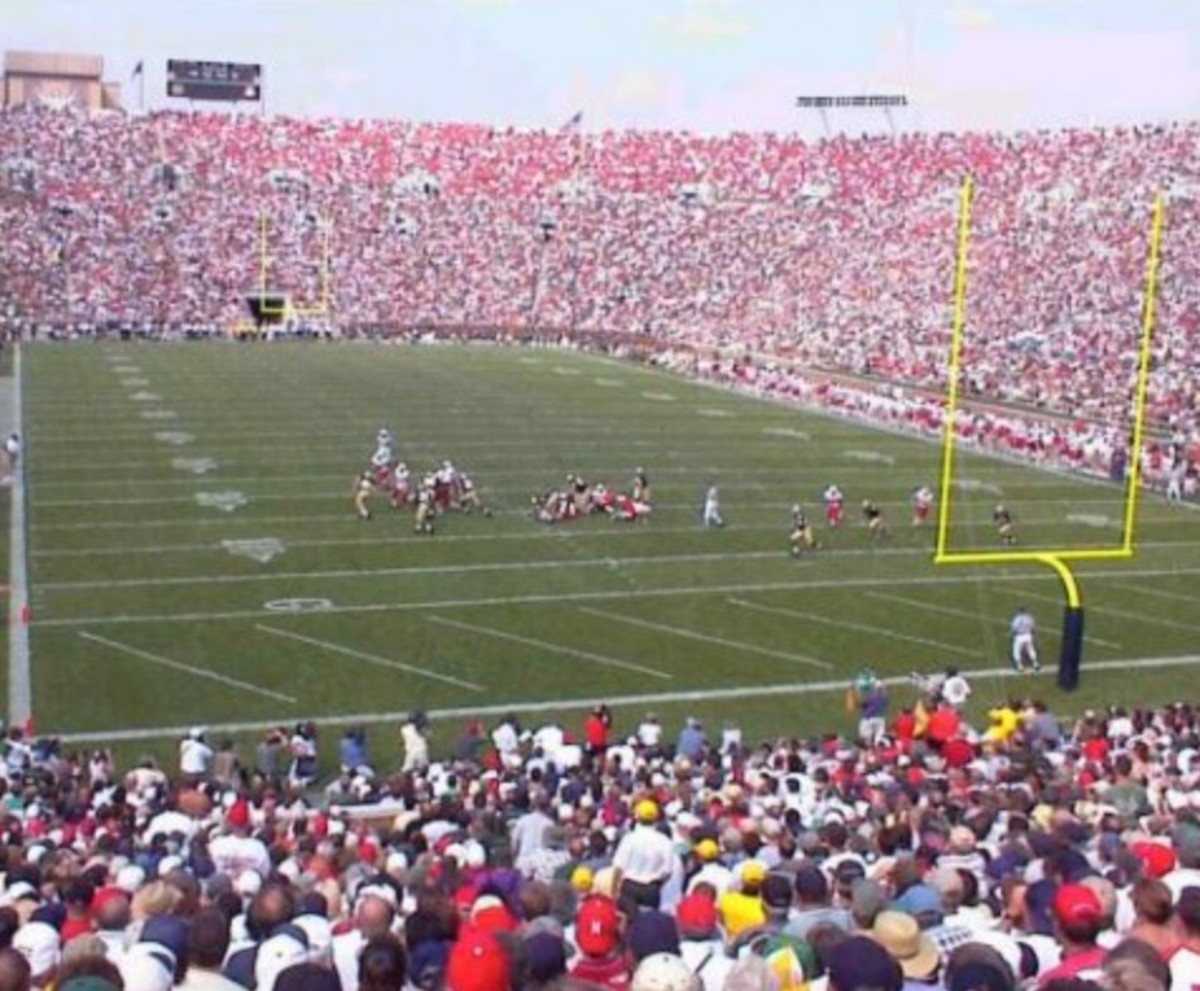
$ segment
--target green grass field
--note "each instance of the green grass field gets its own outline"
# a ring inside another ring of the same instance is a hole
[[[360,716],[377,727],[377,747],[392,746],[396,714],[418,707],[433,711],[441,738],[453,734],[465,712],[546,711],[577,726],[588,701],[608,698],[626,728],[654,708],[673,728],[686,713],[739,720],[751,737],[844,729],[842,687],[862,665],[892,676],[947,666],[994,670],[1006,665],[1007,620],[1020,602],[1034,610],[1049,672],[1035,679],[979,678],[976,704],[1010,693],[1039,694],[1063,712],[1107,701],[1146,702],[1195,694],[1200,621],[1191,591],[1200,569],[1200,513],[1147,497],[1139,513],[1137,558],[1079,567],[1088,623],[1083,688],[1066,698],[1053,687],[1063,593],[1055,575],[1036,566],[938,569],[931,564],[932,528],[914,533],[908,525],[908,495],[920,483],[936,486],[939,451],[934,445],[730,394],[615,361],[557,351],[333,345],[33,345],[24,362],[33,695],[38,731],[124,742],[122,752],[168,751],[178,728],[198,723],[243,736],[266,724]],[[1024,547],[1095,546],[1119,541],[1120,490],[965,454],[958,458],[951,541],[956,549],[994,547],[990,510],[999,496],[1015,511]],[[495,518],[449,516],[434,538],[413,535],[410,515],[393,515],[379,498],[374,521],[358,522],[350,500],[351,485],[384,423],[397,435],[399,454],[418,469],[447,456],[474,475]],[[550,527],[527,519],[528,496],[575,472],[625,488],[638,464],[651,475],[654,518],[633,526],[596,518]],[[832,534],[818,526],[824,549],[800,562],[787,555],[789,506],[801,500],[822,523],[818,494],[832,480],[847,493],[849,527]],[[875,550],[855,511],[865,496],[884,503],[894,537]],[[701,489],[709,475],[718,478],[727,528],[704,532],[697,523]]]

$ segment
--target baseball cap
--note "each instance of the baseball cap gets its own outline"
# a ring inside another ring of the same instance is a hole
[[[592,895],[584,898],[578,909],[576,917],[575,942],[582,953],[588,956],[599,957],[608,956],[616,949],[619,941],[619,918],[616,904],[611,898],[601,895]]]
[[[637,961],[659,953],[679,954],[680,950],[679,935],[675,919],[663,912],[650,910],[638,912],[628,926],[626,939],[630,950]]]
[[[119,966],[126,988],[135,988],[139,991],[170,991],[175,982],[175,956],[163,946],[153,943],[137,943],[122,958]],[[260,978],[259,987],[270,988],[271,984],[263,984]]]
[[[510,962],[508,956],[494,936],[490,933],[468,929],[452,947],[448,958],[445,975],[445,983],[448,991],[508,991],[510,980]]]
[[[573,870],[570,876],[570,885],[577,892],[582,893],[586,893],[591,890],[594,878],[593,872],[586,866],[580,865]]]
[[[694,851],[698,859],[705,862],[715,861],[719,855],[719,847],[715,840],[708,838],[703,838],[695,846]]]
[[[322,965],[313,963],[305,963],[291,966],[281,972],[276,979],[273,991],[341,991],[341,984],[336,971]]]
[[[160,915],[146,919],[138,942],[158,944],[170,950],[177,961],[186,959],[188,954],[188,932],[186,923],[180,917]]]
[[[792,884],[790,880],[781,874],[769,874],[762,883],[761,896],[765,905],[772,908],[785,909],[790,907],[792,900]]]
[[[562,939],[550,932],[536,932],[525,940],[524,946],[529,976],[533,981],[541,983],[551,980],[564,974],[566,970],[566,946]]]
[[[761,885],[767,875],[767,867],[763,862],[752,859],[743,862],[739,867],[738,875],[743,885],[755,886]]]
[[[1172,871],[1175,867],[1175,855],[1170,848],[1160,843],[1148,841],[1141,841],[1130,844],[1129,850],[1142,865],[1143,872],[1147,878],[1159,879]]]
[[[708,939],[717,933],[717,915],[716,906],[713,900],[700,894],[694,893],[686,896],[681,900],[676,908],[676,919],[681,937],[685,939]]]
[[[24,956],[30,965],[31,975],[35,978],[48,972],[59,964],[61,956],[61,946],[59,934],[55,928],[44,922],[30,922],[18,929],[13,938],[12,947]]]
[[[255,963],[255,979],[258,988],[273,989],[276,980],[283,971],[298,964],[307,962],[308,956],[306,945],[289,932],[272,936],[262,943],[258,950]]]
[[[1000,965],[984,961],[974,961],[952,969],[945,987],[947,991],[1013,991],[1014,981],[1012,974],[1007,972]]]
[[[883,946],[866,936],[852,936],[833,945],[825,951],[830,984],[836,991],[857,991],[861,988],[871,988],[880,991],[900,991],[903,984],[903,975],[900,967]]]
[[[700,979],[684,962],[679,956],[668,953],[658,953],[647,957],[639,964],[633,975],[629,991],[701,991],[702,987]]]
[[[1090,888],[1081,884],[1064,884],[1054,894],[1051,906],[1053,915],[1060,925],[1072,925],[1090,922],[1099,923],[1103,915],[1103,907],[1097,894]]]
[[[635,804],[634,811],[635,817],[639,822],[650,823],[657,821],[659,813],[659,809],[657,803],[651,799],[642,799]]]

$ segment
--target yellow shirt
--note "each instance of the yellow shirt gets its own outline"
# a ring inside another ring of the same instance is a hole
[[[1019,717],[1017,713],[1006,705],[989,711],[988,716],[991,724],[984,735],[985,742],[1007,742],[1017,730],[1019,723]]]
[[[759,894],[747,894],[737,891],[728,891],[718,901],[718,910],[727,940],[732,941],[743,931],[751,927],[761,925],[767,920]]]

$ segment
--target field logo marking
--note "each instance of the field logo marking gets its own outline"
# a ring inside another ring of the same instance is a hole
[[[734,418],[736,414],[728,410],[717,408],[700,408],[695,411],[697,415],[712,418]]]
[[[654,391],[646,391],[641,393],[643,398],[656,401],[667,402],[674,402],[677,398],[672,394]]]
[[[189,433],[181,431],[159,431],[154,434],[155,441],[174,446],[184,446],[191,443],[194,439],[193,435]]]
[[[1068,514],[1065,518],[1067,522],[1092,528],[1111,529],[1121,529],[1121,522],[1105,515],[1099,514]]]
[[[272,600],[264,603],[263,608],[270,612],[289,614],[319,612],[323,612],[334,608],[334,604],[331,600],[323,598],[292,598],[286,599]]]
[[[897,462],[894,457],[876,451],[868,450],[847,450],[843,452],[843,457],[847,459],[866,463],[888,465],[893,465]]]
[[[139,402],[156,402],[161,401],[161,396],[147,391],[139,391],[139,392],[131,394],[130,398],[134,401]]]
[[[805,431],[787,427],[768,427],[763,429],[762,433],[767,436],[781,437],[805,441],[811,440],[811,435]]]
[[[172,459],[171,464],[174,469],[181,471],[186,471],[198,475],[206,474],[216,469],[217,463],[215,459],[208,457],[178,457]]]
[[[198,492],[195,496],[196,503],[203,508],[214,508],[227,513],[231,513],[241,507],[248,504],[249,500],[244,494],[238,491],[222,491],[220,492]]]
[[[151,409],[140,412],[142,419],[153,421],[171,420],[176,419],[177,414],[172,411],[164,409]]]
[[[964,492],[980,492],[995,496],[1003,496],[1003,491],[1002,487],[993,483],[989,483],[976,479],[966,478],[955,480],[953,484],[955,489]]]
[[[221,544],[231,555],[248,558],[263,564],[268,563],[285,552],[285,546],[282,541],[276,538],[254,538],[250,539],[241,539],[223,540]]]

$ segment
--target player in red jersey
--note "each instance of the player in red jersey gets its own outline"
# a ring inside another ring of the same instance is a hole
[[[822,495],[825,506],[827,525],[832,528],[837,528],[841,525],[842,519],[844,496],[836,484],[830,484]]]

